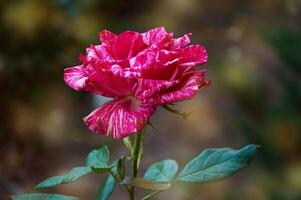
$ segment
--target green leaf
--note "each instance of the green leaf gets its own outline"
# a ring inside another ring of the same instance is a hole
[[[111,169],[111,167],[110,166],[106,167],[97,166],[95,167],[91,167],[92,171],[99,174],[105,173],[110,171]]]
[[[140,163],[144,153],[144,150],[143,145],[141,140],[140,145],[138,153],[137,162],[137,167],[139,167]]]
[[[99,149],[92,150],[89,154],[86,160],[86,165],[90,167],[108,167],[109,155],[109,151],[107,146],[105,146]]]
[[[123,139],[124,144],[131,154],[132,156],[133,151],[133,147],[131,142],[130,137],[127,137]]]
[[[150,166],[144,175],[144,179],[156,182],[171,182],[174,178],[178,170],[178,166],[175,160],[163,160],[163,161],[157,162]]]
[[[124,178],[125,174],[125,158],[126,157],[122,156],[121,157],[114,161],[111,165],[111,172],[115,177],[115,178],[117,177],[119,181]]]
[[[125,158],[123,155],[122,157],[118,159],[117,171],[120,178],[123,179],[125,175]],[[114,174],[114,167],[112,171],[113,171]]]
[[[116,181],[112,175],[108,175],[107,177],[102,184],[97,194],[96,199],[97,200],[105,200],[109,199],[109,198],[115,187],[116,183]]]
[[[144,179],[140,177],[134,177],[136,178],[130,177],[126,177],[122,180],[121,184],[124,184],[137,187],[142,189],[151,190],[165,190],[170,188],[171,186],[171,184],[169,183],[157,183],[147,180]]]
[[[142,130],[141,135],[141,141],[140,141],[138,154],[137,161],[137,167],[139,168],[140,163],[142,158],[144,154],[143,142],[143,138],[144,138],[147,131],[147,128],[149,127],[145,126],[146,127]]]
[[[239,150],[233,150],[228,148],[212,149],[208,149],[204,151],[198,156],[188,163],[180,173],[178,179],[186,182],[207,182],[219,180],[227,177],[238,171],[243,168],[244,168],[249,164],[252,159],[257,147],[256,145],[249,145]]]
[[[57,176],[49,178],[40,183],[35,187],[38,189],[39,189],[56,186],[56,185],[69,183],[74,181],[83,176],[86,175],[92,171],[90,167],[77,167],[72,169],[66,174],[61,176]]]
[[[70,196],[55,194],[50,194],[34,193],[30,193],[32,194],[16,195],[11,197],[12,199],[13,200],[79,200],[77,199],[79,198]]]
[[[109,198],[115,187],[116,183],[116,181],[114,177],[111,174],[107,176],[107,177],[102,184],[97,194],[96,199],[97,200],[105,200]],[[116,160],[111,164],[111,169],[110,167],[111,172],[114,176],[118,175],[119,171],[119,169],[121,162],[124,158],[125,157],[123,157]]]
[[[151,198],[160,192],[162,191],[155,191],[153,192],[152,192],[144,197],[143,198],[142,200],[147,200]]]

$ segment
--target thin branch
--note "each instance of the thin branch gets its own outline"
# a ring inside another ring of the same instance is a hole
[[[162,107],[168,111],[176,114],[181,116],[183,119],[188,119],[186,118],[194,112],[196,111],[186,112],[185,112],[174,109],[167,105],[163,105]]]

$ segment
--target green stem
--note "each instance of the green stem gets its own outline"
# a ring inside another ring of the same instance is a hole
[[[133,158],[133,162],[132,171],[133,177],[136,177],[137,176],[138,168],[138,162],[139,150],[142,137],[142,131],[136,134],[134,145]]]
[[[138,162],[139,150],[142,137],[143,131],[143,130],[136,134],[134,144],[132,158],[132,175],[133,177],[137,177],[138,169]],[[134,197],[135,191],[134,193],[135,188],[133,185],[130,189],[130,200],[134,200],[136,198]]]

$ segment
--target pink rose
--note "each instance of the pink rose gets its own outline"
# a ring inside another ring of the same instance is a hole
[[[197,93],[199,88],[206,86],[210,83],[204,79],[205,71],[197,71],[195,67],[204,64],[207,60],[207,56],[206,49],[200,45],[192,45],[188,46],[191,34],[186,34],[182,37],[178,38],[173,38],[173,33],[167,33],[163,27],[159,27],[143,33],[128,31],[122,33],[118,35],[105,30],[100,33],[100,37],[101,45],[92,45],[86,49],[86,55],[79,57],[83,64],[73,67],[65,69],[64,74],[64,80],[67,85],[76,90],[83,90],[115,99],[101,106],[84,118],[84,120],[90,130],[103,135],[110,135],[114,138],[123,138],[141,130],[159,105],[170,104],[175,102],[192,98]]]

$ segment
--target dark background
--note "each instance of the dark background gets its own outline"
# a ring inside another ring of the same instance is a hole
[[[126,153],[122,142],[90,133],[81,120],[99,104],[99,100],[87,93],[74,91],[66,86],[63,81],[63,69],[80,63],[77,58],[90,44],[97,44],[99,31],[107,29],[117,33],[127,30],[144,31],[162,25],[169,31],[179,36],[187,32],[193,32],[192,43],[201,43],[208,49],[209,60],[205,67],[212,84],[190,101],[178,103],[176,108],[187,111],[196,110],[186,121],[160,108],[150,120],[156,129],[150,129],[145,139],[145,155],[140,172],[141,176],[148,165],[162,159],[169,158],[177,160],[181,166],[205,148],[228,146],[234,148],[239,148],[249,143],[254,143],[262,145],[250,167],[230,178],[219,182],[207,184],[176,184],[173,188],[158,195],[155,199],[192,200],[242,200],[294,200],[301,199],[301,147],[300,142],[301,114],[301,30],[300,25],[301,17],[301,0],[225,0],[221,1],[181,0],[154,0],[150,1],[128,0],[39,0],[1,0],[0,5],[0,158],[0,199],[7,200],[8,195],[34,191],[34,185],[47,177],[62,174],[72,167],[82,165],[89,150],[108,144],[113,158]],[[53,188],[45,191],[79,196],[83,200],[92,200],[103,177],[90,175],[74,183]],[[126,199],[126,193],[122,187],[118,186],[111,199]]]

